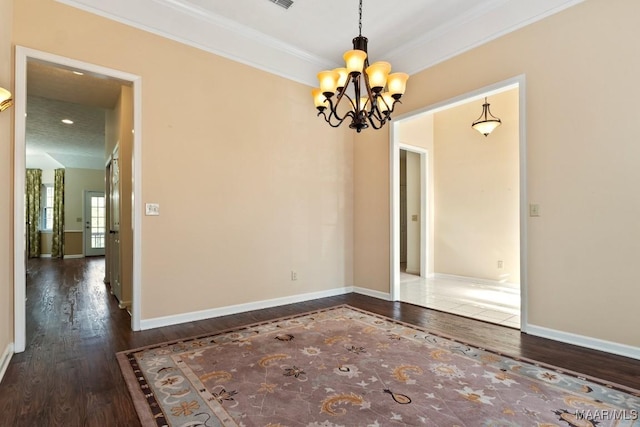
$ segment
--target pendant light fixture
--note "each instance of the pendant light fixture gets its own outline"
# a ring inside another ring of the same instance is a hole
[[[472,123],[472,127],[482,134],[486,137],[496,128],[501,125],[501,120],[491,114],[490,109],[490,105],[487,101],[487,99],[485,96],[485,101],[483,105],[483,110],[480,116],[476,121]]]
[[[0,88],[0,112],[1,112],[13,105],[13,101],[11,92],[1,87]]]
[[[339,127],[348,117],[350,121],[349,127],[359,132],[370,126],[376,129],[380,129],[390,120],[395,105],[400,99],[405,91],[408,74],[404,73],[396,73],[390,74],[391,64],[383,61],[375,62],[370,65],[367,50],[368,39],[362,36],[362,0],[359,0],[359,35],[353,39],[353,50],[349,50],[343,55],[346,67],[318,73],[320,87],[312,90],[315,105],[318,111],[318,116],[322,115],[327,123],[333,127]],[[346,98],[349,102],[340,103]]]

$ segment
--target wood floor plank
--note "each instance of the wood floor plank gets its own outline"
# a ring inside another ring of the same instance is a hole
[[[116,301],[102,282],[104,275],[104,261],[100,258],[62,260],[40,259],[29,260],[27,280],[27,350],[14,356],[0,385],[0,427],[66,426],[140,426],[139,422],[115,357],[116,352],[181,338],[206,334],[230,328],[342,304],[346,304],[422,327],[434,332],[453,337],[516,357],[528,358],[635,388],[640,390],[640,361],[522,334],[517,330],[399,302],[389,302],[357,294],[351,294],[315,300],[139,332],[130,331],[130,317],[126,311],[119,309]]]

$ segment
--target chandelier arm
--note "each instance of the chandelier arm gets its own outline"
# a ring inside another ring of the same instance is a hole
[[[353,101],[350,97],[346,92],[346,86],[338,96],[334,104],[330,97],[328,100],[330,113],[331,111],[330,117],[334,117],[341,123],[349,116],[353,117],[353,111],[347,111],[343,117],[340,117],[337,110],[341,99],[345,96],[353,105]]]
[[[378,120],[379,122],[382,118],[382,114],[379,109],[377,103],[378,102],[372,102],[371,105],[370,110],[366,113],[368,118],[374,118]]]
[[[374,128],[372,129],[378,130],[382,128],[386,123],[386,119],[383,119],[381,122],[380,120],[378,125],[377,126],[375,121],[370,118],[372,117],[368,117],[368,120],[371,125]]]
[[[330,106],[328,115],[323,111],[318,112],[318,116],[322,115],[328,124],[333,127],[337,127],[341,125],[344,120],[348,117],[353,117],[353,112],[349,111],[341,118],[337,113],[337,104],[334,104],[331,99],[328,99]],[[349,98],[348,95],[345,94],[346,97]]]
[[[333,103],[331,99],[329,99],[330,106],[332,111],[334,115],[342,121],[346,118],[348,114],[345,114],[345,115],[341,120],[337,112],[338,107],[343,97],[346,97],[352,104],[352,100],[346,92],[347,91],[348,83],[338,94],[335,104]]]
[[[328,119],[327,122],[333,127],[337,127],[341,125],[343,121],[347,119],[348,117],[352,117],[353,119],[353,114],[352,112],[348,112],[345,116],[341,118],[334,114],[333,114],[329,117],[332,117],[336,119],[336,123],[334,126]]]
[[[330,120],[334,117],[336,116],[331,113],[328,117],[324,111],[321,112],[318,112],[317,116],[318,116],[322,115],[324,119],[330,126],[335,128],[340,126],[342,122],[345,119],[337,121],[335,124]]]
[[[324,112],[319,112],[317,116],[322,115],[324,116],[324,119],[331,127],[336,128],[340,126],[344,120],[344,118],[334,123],[330,120],[331,117],[335,117],[334,115],[330,115],[329,117],[326,116]]]
[[[381,128],[391,119],[390,115],[391,111],[384,113],[377,107],[368,115],[368,119],[373,128],[377,130]]]
[[[375,105],[367,115],[370,123],[372,119],[376,119],[377,121],[382,122],[385,120],[384,114],[380,111],[377,105]]]
[[[391,105],[387,104],[383,97],[379,96],[376,102],[376,107],[374,112],[373,109],[370,115],[373,115],[375,112],[375,117],[380,121],[385,121],[390,120],[390,115],[394,112],[396,103],[402,103],[398,100],[395,100]],[[379,100],[389,109],[385,112],[382,112],[377,104]]]

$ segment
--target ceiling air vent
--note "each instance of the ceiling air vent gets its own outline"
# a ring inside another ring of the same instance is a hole
[[[268,0],[275,4],[287,9],[291,7],[293,3],[293,0]]]

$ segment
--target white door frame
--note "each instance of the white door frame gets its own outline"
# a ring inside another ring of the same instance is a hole
[[[430,270],[429,259],[429,250],[428,245],[430,233],[429,213],[431,208],[428,197],[429,187],[429,171],[428,167],[429,163],[429,153],[427,149],[399,142],[398,145],[398,179],[397,184],[399,189],[400,182],[399,169],[400,171],[399,160],[399,152],[402,150],[418,154],[420,158],[420,242],[419,246],[420,250],[420,277],[426,278]],[[398,279],[397,283],[399,284],[399,273],[400,249],[399,242],[400,237],[398,233],[398,254],[396,266],[398,270]],[[400,200],[400,194],[397,190],[398,204],[398,231],[400,224],[399,206]],[[395,289],[398,293],[393,300],[399,299],[399,289]]]
[[[142,221],[141,210],[137,205],[141,199],[141,163],[142,143],[141,120],[141,77],[136,75],[16,45],[15,70],[15,93],[14,190],[13,198],[14,206],[14,349],[16,353],[24,351],[26,347],[26,297],[25,214],[26,126],[26,112],[27,96],[26,77],[28,60],[35,59],[104,75],[132,83],[133,89],[134,134],[133,153],[133,195],[134,205],[132,209],[133,221],[133,285],[132,320],[131,326],[133,330],[140,330],[141,284],[141,227]]]
[[[526,106],[525,75],[520,75],[467,93],[396,117],[390,127],[390,218],[390,286],[391,298],[394,302],[399,300],[400,272],[399,264],[400,246],[399,224],[400,204],[399,198],[400,168],[400,148],[409,149],[400,142],[398,127],[403,120],[414,118],[420,115],[433,113],[488,96],[508,90],[518,88],[519,92],[519,155],[520,207],[520,277],[521,299],[521,330],[526,333],[528,327],[527,308],[527,198],[526,141]],[[415,151],[416,147],[410,148]]]

